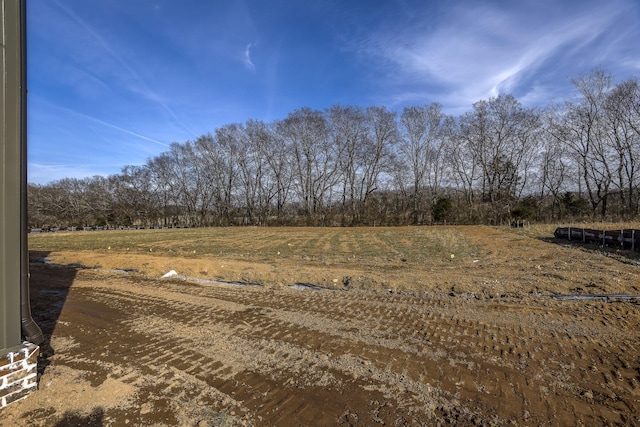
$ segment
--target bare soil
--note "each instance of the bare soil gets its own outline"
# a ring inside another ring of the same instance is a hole
[[[39,390],[0,412],[1,426],[164,426],[435,425],[640,425],[640,306],[637,299],[559,300],[556,295],[640,294],[640,269],[632,255],[570,246],[485,227],[463,227],[456,229],[475,249],[469,256],[435,260],[391,260],[380,266],[356,259],[330,264],[291,257],[268,262],[217,257],[164,257],[151,254],[129,254],[89,251],[32,252],[31,281],[32,312],[48,339],[41,349]],[[172,268],[183,276],[202,280],[159,279]],[[213,283],[210,278],[244,283]]]

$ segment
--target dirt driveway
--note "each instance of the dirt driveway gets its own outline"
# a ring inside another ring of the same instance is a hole
[[[393,425],[640,425],[640,306],[636,300],[559,300],[551,296],[554,282],[560,294],[576,288],[613,293],[636,293],[640,278],[637,266],[578,249],[562,248],[555,244],[487,229],[467,236],[484,249],[486,264],[472,262],[455,270],[422,271],[423,280],[443,284],[427,288],[363,289],[351,285],[329,289],[224,285],[152,278],[135,273],[34,263],[30,271],[34,316],[50,341],[42,349],[40,389],[0,412],[0,426],[150,426]],[[517,256],[524,248],[539,253]]]

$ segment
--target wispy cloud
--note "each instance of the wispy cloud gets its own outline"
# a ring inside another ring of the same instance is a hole
[[[170,145],[166,143],[157,140],[141,134],[118,126],[90,116],[79,113],[76,113],[88,119],[100,124],[120,131],[125,133],[136,137],[165,147],[169,147]]]
[[[101,36],[87,21],[83,19],[61,1],[54,1],[57,7],[70,19],[83,30],[85,34],[95,42],[118,66],[124,70],[131,80],[135,81],[135,85],[144,85],[144,83],[138,74],[116,51],[107,40],[106,38]]]
[[[106,74],[115,74],[120,82],[124,83],[124,87],[132,93],[141,96],[142,98],[155,104],[171,118],[177,125],[190,133],[194,136],[198,136],[195,132],[181,120],[165,99],[154,90],[150,88],[146,81],[132,65],[130,60],[125,60],[124,56],[117,52],[126,50],[127,43],[118,43],[116,47],[93,26],[60,1],[55,1],[56,6],[70,19],[92,40],[96,43],[99,48],[106,53],[106,57],[112,60],[104,63],[108,63],[102,71]],[[104,79],[110,78],[105,76]]]
[[[255,71],[255,66],[252,61],[251,58],[251,50],[253,46],[252,43],[250,43],[246,45],[246,46],[244,54],[244,63],[247,68],[252,71]]]
[[[607,61],[607,50],[600,49],[597,45],[605,31],[617,25],[627,9],[625,0],[615,0],[614,4],[586,3],[576,11],[563,4],[561,9],[552,2],[543,4],[524,2],[498,7],[489,3],[463,2],[459,7],[449,10],[442,20],[433,23],[433,29],[426,30],[416,25],[390,32],[377,33],[360,45],[369,56],[380,58],[387,64],[385,77],[398,86],[410,87],[407,93],[394,92],[395,99],[411,99],[429,94],[429,87],[440,86],[444,88],[438,101],[454,107],[462,103],[468,106],[477,100],[520,89],[530,76],[546,67],[571,67],[572,58],[587,49],[594,49],[594,55],[604,55],[599,61]],[[418,22],[429,22],[429,16],[423,16]],[[531,87],[525,90],[539,93],[539,88]],[[629,38],[616,43],[631,43]],[[563,63],[552,63],[556,60]]]
[[[124,133],[155,144],[165,147],[169,147],[170,144],[158,140],[134,131],[97,118],[87,114],[58,105],[40,99],[37,101],[44,102],[49,108],[53,108],[61,111],[67,114],[72,114],[78,117],[80,117],[109,128],[117,130]]]

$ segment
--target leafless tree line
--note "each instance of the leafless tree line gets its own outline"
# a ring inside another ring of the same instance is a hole
[[[125,166],[119,174],[81,179],[64,179],[44,185],[29,185],[29,218],[32,227],[105,225],[109,226],[338,225],[344,226],[449,223],[503,223],[518,219],[553,221],[564,219],[635,219],[639,213],[640,111],[640,84],[635,76],[614,85],[611,76],[600,70],[573,80],[577,96],[561,104],[538,108],[526,108],[510,94],[476,102],[471,110],[457,117],[445,114],[438,103],[404,108],[399,114],[382,107],[334,106],[324,111],[302,108],[291,113],[285,119],[267,123],[255,120],[224,126],[193,141],[172,144],[169,149],[141,166]]]

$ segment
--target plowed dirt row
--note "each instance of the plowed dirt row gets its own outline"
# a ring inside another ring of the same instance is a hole
[[[500,425],[514,423],[522,425],[631,425],[640,423],[640,377],[639,306],[632,302],[556,301],[546,296],[526,295],[479,300],[470,295],[439,292],[377,292],[361,290],[304,290],[195,284],[181,281],[164,281],[86,269],[57,268],[41,265],[32,267],[32,294],[36,319],[50,338],[50,346],[45,347],[39,391],[0,412],[1,425],[97,425],[394,425]]]

